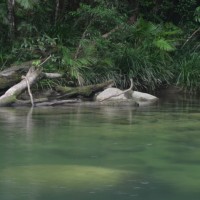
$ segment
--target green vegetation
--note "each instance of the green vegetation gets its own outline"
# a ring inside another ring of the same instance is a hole
[[[51,55],[51,59],[45,64],[44,71],[61,71],[65,73],[65,81],[58,82],[61,84],[79,85],[86,84],[98,83],[106,80],[113,79],[119,87],[127,87],[129,78],[133,78],[135,89],[144,90],[153,90],[170,85],[177,85],[191,92],[196,92],[200,91],[200,42],[199,38],[200,26],[200,7],[197,0],[181,0],[177,1],[149,0],[140,1],[136,0],[132,1],[128,0],[123,1],[117,0],[113,1],[109,0],[79,0],[75,1],[63,0],[50,1],[34,0],[5,0],[0,3],[0,67],[4,68],[10,64],[16,62],[20,63],[28,60],[45,58]],[[43,84],[51,85],[52,81]]]

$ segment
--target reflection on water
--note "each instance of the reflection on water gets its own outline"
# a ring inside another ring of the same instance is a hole
[[[163,101],[160,105],[142,108],[122,107],[86,107],[82,106],[51,108],[0,108],[0,200],[53,200],[58,199],[89,200],[108,200],[112,199],[121,200],[135,199],[140,200],[185,200],[189,198],[193,200],[199,200],[200,192],[199,188],[200,182],[200,106],[199,99],[183,99],[179,100],[172,99],[168,101]]]

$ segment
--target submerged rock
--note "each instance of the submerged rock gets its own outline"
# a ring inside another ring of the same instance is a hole
[[[133,91],[132,96],[133,99],[141,101],[157,101],[158,99],[158,98],[150,94],[146,93],[139,92],[137,91]]]
[[[0,171],[0,180],[14,180],[13,185],[20,183],[22,187],[29,186],[33,187],[35,185],[41,187],[41,190],[45,190],[46,188],[50,189],[53,187],[62,187],[70,189],[77,189],[77,188],[85,190],[85,189],[89,189],[93,187],[103,187],[106,185],[111,185],[115,186],[123,182],[124,177],[129,177],[134,175],[134,172],[132,172],[121,170],[99,167],[88,166],[70,165],[66,164],[60,165],[53,164],[49,165],[35,165],[21,166],[11,167],[4,170]]]
[[[139,92],[137,91],[133,91],[131,97],[132,95],[132,99],[140,105],[138,106],[144,106],[151,105],[157,102],[158,102],[159,99],[156,97],[150,94],[146,93]]]

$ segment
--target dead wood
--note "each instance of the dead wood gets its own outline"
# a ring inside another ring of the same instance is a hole
[[[101,91],[110,86],[114,84],[113,80],[108,81],[103,83],[93,85],[78,87],[68,87],[58,86],[55,88],[57,92],[61,92],[59,93],[64,94],[59,97],[60,98],[65,98],[81,96],[84,97],[91,97],[96,93]]]
[[[24,76],[33,65],[33,62],[35,61],[29,61],[27,62],[22,63],[19,65],[13,65],[10,67],[0,72],[0,92],[4,91],[9,88],[21,81],[21,77]],[[44,78],[48,78],[52,79],[61,78],[63,77],[63,74],[59,73],[48,73],[42,72],[41,75]],[[49,57],[42,62],[44,64],[49,58]]]
[[[5,94],[0,97],[0,106],[7,106],[11,105],[16,102],[18,96],[27,89],[27,84],[25,79],[23,79],[23,80],[6,91]],[[40,68],[35,69],[34,67],[31,67],[28,72],[26,76],[26,80],[27,78],[29,82],[29,84],[31,87],[39,78],[42,72]]]
[[[7,89],[12,86],[19,82],[21,80],[21,76],[27,73],[27,72],[32,65],[32,61],[27,62],[23,63],[18,66],[19,65],[12,65],[11,67],[4,70],[0,72],[0,91]]]
[[[31,100],[18,100],[18,99],[11,105],[15,107],[26,106],[31,106],[32,102],[31,104]],[[35,106],[39,103],[47,102],[50,100],[47,98],[42,98],[38,99],[34,99],[34,106]]]
[[[78,99],[71,99],[63,100],[59,100],[53,99],[55,100],[50,100],[47,98],[43,98],[39,99],[35,99],[34,102],[34,107],[49,106],[53,106],[66,104],[75,103],[79,103],[82,102]],[[29,100],[16,100],[16,102],[12,104],[12,106],[19,107],[27,106],[31,106],[31,101]]]
[[[45,102],[37,103],[35,105],[36,107],[47,106],[53,106],[67,104],[78,103],[82,102],[78,99],[69,99],[67,100],[54,100],[49,102]]]
[[[80,97],[78,96],[89,98],[94,96],[94,94],[103,90],[108,87],[113,85],[115,83],[111,80],[103,83],[92,85],[80,87],[68,87],[58,86],[54,89],[61,94],[47,98],[35,99],[33,102],[33,96],[30,89],[32,85],[36,83],[39,79],[44,78],[61,78],[63,75],[59,73],[46,73],[42,72],[42,67],[33,67],[33,61],[29,61],[19,65],[14,65],[9,68],[4,70],[0,72],[0,93],[6,92],[0,97],[0,107],[5,106],[28,106],[32,104],[32,106],[51,106],[64,104],[69,103],[77,103],[81,101],[79,100],[67,99],[65,98]],[[27,89],[31,100],[20,100],[20,95]],[[50,57],[50,56],[44,60],[40,66],[46,62]],[[6,88],[8,90],[5,92]]]

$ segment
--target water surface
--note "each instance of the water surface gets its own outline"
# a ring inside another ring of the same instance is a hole
[[[200,102],[198,98],[173,101],[163,101],[160,105],[142,108],[124,107],[88,107],[84,106],[41,108],[36,108],[32,110],[28,108],[0,108],[0,200],[53,200],[58,199],[81,200],[131,200],[184,200],[188,199],[199,200],[200,194]]]

